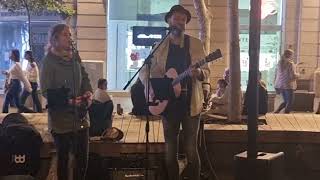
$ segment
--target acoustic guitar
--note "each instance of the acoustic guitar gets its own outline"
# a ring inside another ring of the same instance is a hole
[[[222,55],[220,49],[217,49],[217,50],[211,53],[203,59],[194,64],[184,72],[178,75],[175,69],[174,68],[170,68],[166,73],[166,77],[172,79],[171,85],[172,85],[175,97],[177,98],[180,96],[181,92],[181,87],[180,82],[190,74],[190,72],[193,68],[197,68],[202,66],[207,63],[211,62],[217,59],[222,57]],[[150,85],[150,94],[149,99],[153,101],[152,104],[154,105],[150,106],[149,105],[149,110],[152,115],[158,115],[162,113],[165,109],[169,101],[170,100],[159,100],[154,97],[153,89]]]

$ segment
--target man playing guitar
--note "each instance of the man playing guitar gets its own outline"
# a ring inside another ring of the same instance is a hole
[[[170,100],[165,110],[162,114],[163,118],[163,125],[167,154],[166,161],[169,179],[174,180],[179,179],[179,171],[177,158],[178,144],[178,138],[181,122],[183,130],[185,150],[188,159],[189,179],[196,180],[200,180],[200,162],[197,147],[197,141],[199,125],[198,117],[202,109],[203,102],[202,81],[208,78],[209,74],[209,69],[207,65],[201,67],[194,67],[190,68],[197,60],[205,57],[203,46],[200,40],[184,34],[186,24],[190,21],[191,17],[190,12],[180,5],[174,5],[165,16],[165,20],[169,25],[172,30],[169,35],[158,48],[151,61],[150,74],[151,78],[164,78],[168,71],[170,72],[174,70],[179,74],[189,69],[187,78],[186,78],[180,82],[181,90],[179,96]],[[146,67],[140,72],[139,77],[145,86],[147,82],[148,71]],[[153,93],[149,96],[153,99]]]

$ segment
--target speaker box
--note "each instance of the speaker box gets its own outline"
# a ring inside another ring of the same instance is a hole
[[[256,173],[256,179],[254,180],[283,180],[285,179],[284,174],[284,165],[283,167],[284,159],[284,152],[274,153],[258,152],[258,154],[257,158],[254,163],[255,163]],[[234,159],[235,161],[235,180],[249,180],[249,174],[253,175],[254,171],[250,169],[249,168],[248,160],[247,155],[247,151],[246,151],[239,154],[235,155]]]

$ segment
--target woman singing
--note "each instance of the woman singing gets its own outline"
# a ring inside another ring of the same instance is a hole
[[[58,161],[58,165],[57,170],[58,180],[68,180],[68,155],[70,151],[74,156],[75,161],[73,169],[73,180],[84,180],[87,168],[88,154],[88,130],[89,124],[87,115],[79,117],[80,110],[79,105],[85,103],[90,105],[92,100],[92,88],[86,72],[81,63],[78,55],[72,49],[71,31],[68,25],[62,24],[56,24],[49,32],[47,48],[47,53],[44,58],[41,72],[40,81],[41,89],[45,97],[49,98],[49,91],[63,88],[70,89],[69,100],[69,105],[66,107],[48,107],[48,122],[49,130],[52,134],[57,151]]]

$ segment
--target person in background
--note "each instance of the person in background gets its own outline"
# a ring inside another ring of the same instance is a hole
[[[93,98],[93,100],[95,100],[101,103],[104,103],[108,101],[111,101],[111,99],[108,93],[107,92],[107,80],[105,79],[99,79],[98,82],[98,87],[94,93]]]
[[[90,127],[89,132],[90,136],[101,136],[104,131],[108,128],[112,128],[112,118],[114,106],[113,102],[110,96],[108,95],[107,90],[107,80],[105,79],[99,79],[98,82],[98,87],[93,96],[93,102],[89,109],[90,123]]]
[[[258,100],[259,103],[258,108],[259,106],[258,113],[260,115],[265,115],[268,111],[268,93],[267,89],[266,84],[262,79],[261,71],[260,73],[259,71],[258,78],[258,95],[259,93]],[[250,99],[250,95],[252,95],[248,90],[249,84],[247,87],[247,90],[245,94],[243,109],[242,113],[243,115],[247,115],[248,113],[248,100]]]
[[[292,58],[293,58],[294,51],[290,49],[286,49],[288,50],[285,50],[277,66],[275,80],[275,86],[276,92],[280,93],[284,100],[274,112],[274,113],[278,113],[283,109],[284,109],[284,113],[290,113],[292,109],[292,106],[294,98],[294,90],[296,89],[297,85],[296,81],[299,75],[296,71],[296,68]]]
[[[229,86],[223,87],[224,85],[229,83],[229,79],[230,73],[229,69],[226,69],[224,72],[223,79],[220,81],[222,86],[221,86],[222,88],[217,90],[216,94],[212,94],[209,101],[212,105],[211,106],[211,110],[207,113],[211,114],[215,114],[226,115],[228,114],[228,99],[230,91]],[[216,85],[220,86],[219,83]],[[225,81],[222,81],[223,80]]]
[[[211,84],[208,82],[203,82],[202,85],[203,93],[204,97],[203,110],[204,111],[208,111],[210,109],[209,98],[212,92]]]
[[[81,63],[81,60],[76,50],[72,48],[71,30],[69,26],[65,24],[57,24],[50,29],[48,37],[48,43],[46,49],[46,54],[43,61],[40,78],[40,84],[43,96],[47,98],[48,102],[48,130],[51,132],[57,152],[57,172],[58,180],[68,180],[69,169],[68,167],[70,153],[74,156],[73,169],[73,180],[85,180],[88,161],[89,137],[89,119],[87,113],[87,108],[92,104],[92,88],[86,71]],[[59,103],[54,102],[50,103],[49,99],[53,101],[55,96],[59,96],[60,99],[61,94],[64,93],[62,103],[67,104],[62,107],[58,106]],[[53,93],[58,91],[62,93]]]
[[[217,89],[215,95],[218,97],[223,97],[221,96],[225,93],[227,85],[228,85],[227,81],[224,79],[219,79],[217,82]]]
[[[37,65],[33,57],[32,52],[33,51],[26,51],[24,55],[25,59],[29,60],[28,61],[28,63],[26,71],[27,78],[30,83],[32,88],[32,92],[31,92],[33,102],[36,108],[36,112],[42,113],[42,109],[41,104],[39,100],[37,92],[39,79],[39,70]],[[28,91],[24,90],[21,96],[21,104],[24,105],[27,98],[30,94]]]
[[[32,90],[30,83],[24,75],[23,71],[20,64],[20,53],[18,49],[13,49],[12,51],[11,49],[10,57],[8,58],[14,62],[13,66],[8,70],[10,71],[3,71],[2,73],[7,76],[9,76],[8,80],[9,84],[8,83],[8,88],[3,105],[2,113],[8,113],[10,101],[12,101],[13,100],[19,112],[23,111],[23,107],[20,102],[20,94],[22,89],[21,82],[24,84],[24,89],[29,92],[33,91]]]

